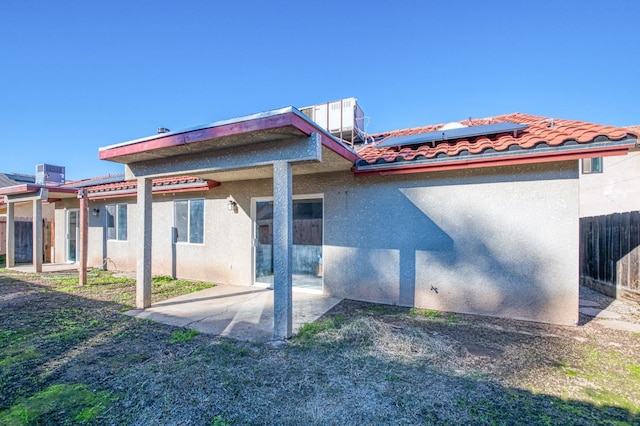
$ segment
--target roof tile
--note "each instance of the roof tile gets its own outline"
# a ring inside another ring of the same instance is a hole
[[[441,128],[443,124],[404,129],[372,135],[376,142],[361,149],[357,154],[368,164],[396,162],[398,159],[410,161],[416,160],[420,156],[429,159],[444,157],[454,157],[467,154],[477,155],[490,150],[501,152],[517,149],[526,149],[531,150],[539,148],[556,147],[573,143],[583,144],[597,142],[599,137],[609,141],[623,140],[630,135],[638,137],[640,130],[636,128],[620,128],[572,120],[559,119],[519,113],[513,113],[488,118],[463,120],[459,123],[468,126],[475,126],[505,122],[512,122],[529,126],[525,130],[515,133],[504,133],[497,135],[472,137],[413,146],[377,148],[377,145],[389,138],[433,132]]]
[[[160,190],[164,188],[168,188],[181,185],[194,184],[192,185],[202,184],[202,187],[213,187],[216,182],[192,176],[179,176],[177,177],[157,178],[152,180],[152,186],[154,190]],[[92,186],[87,188],[90,195],[97,196],[100,194],[113,193],[111,192],[134,191],[137,189],[137,181],[124,181]]]

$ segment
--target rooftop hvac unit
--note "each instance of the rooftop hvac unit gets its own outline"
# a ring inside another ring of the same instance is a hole
[[[363,133],[364,115],[362,110],[357,103],[357,98],[347,98],[340,100],[334,101],[301,108],[300,111],[323,128],[335,136],[352,143],[357,142],[361,142],[359,135]]]
[[[65,184],[65,167],[46,164],[41,164],[36,166],[36,176],[35,183],[39,185],[54,184]]]

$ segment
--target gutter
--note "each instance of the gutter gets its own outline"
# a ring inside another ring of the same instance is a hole
[[[380,176],[437,171],[502,166],[544,162],[564,161],[604,156],[626,155],[637,143],[637,139],[624,139],[619,141],[609,142],[597,142],[579,146],[563,146],[555,148],[544,148],[529,150],[498,152],[489,154],[471,155],[442,158],[436,158],[413,161],[404,161],[356,166],[352,167],[352,172],[357,176],[376,175]]]

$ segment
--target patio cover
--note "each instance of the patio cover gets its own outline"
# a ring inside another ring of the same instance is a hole
[[[293,107],[260,113],[175,132],[164,133],[99,149],[100,159],[124,163],[126,180],[137,179],[137,228],[139,237],[137,251],[137,308],[142,309],[151,307],[151,251],[152,215],[151,182],[153,178],[183,175],[195,176],[220,182],[252,179],[273,178],[274,222],[274,339],[290,338],[292,330],[292,180],[294,175],[350,170],[358,158],[357,154],[345,144],[334,137]]]

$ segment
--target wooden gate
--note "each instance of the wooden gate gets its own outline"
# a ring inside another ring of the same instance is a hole
[[[15,248],[14,255],[15,263],[32,263],[33,259],[33,226],[32,222],[22,221],[14,221],[15,239]]]

